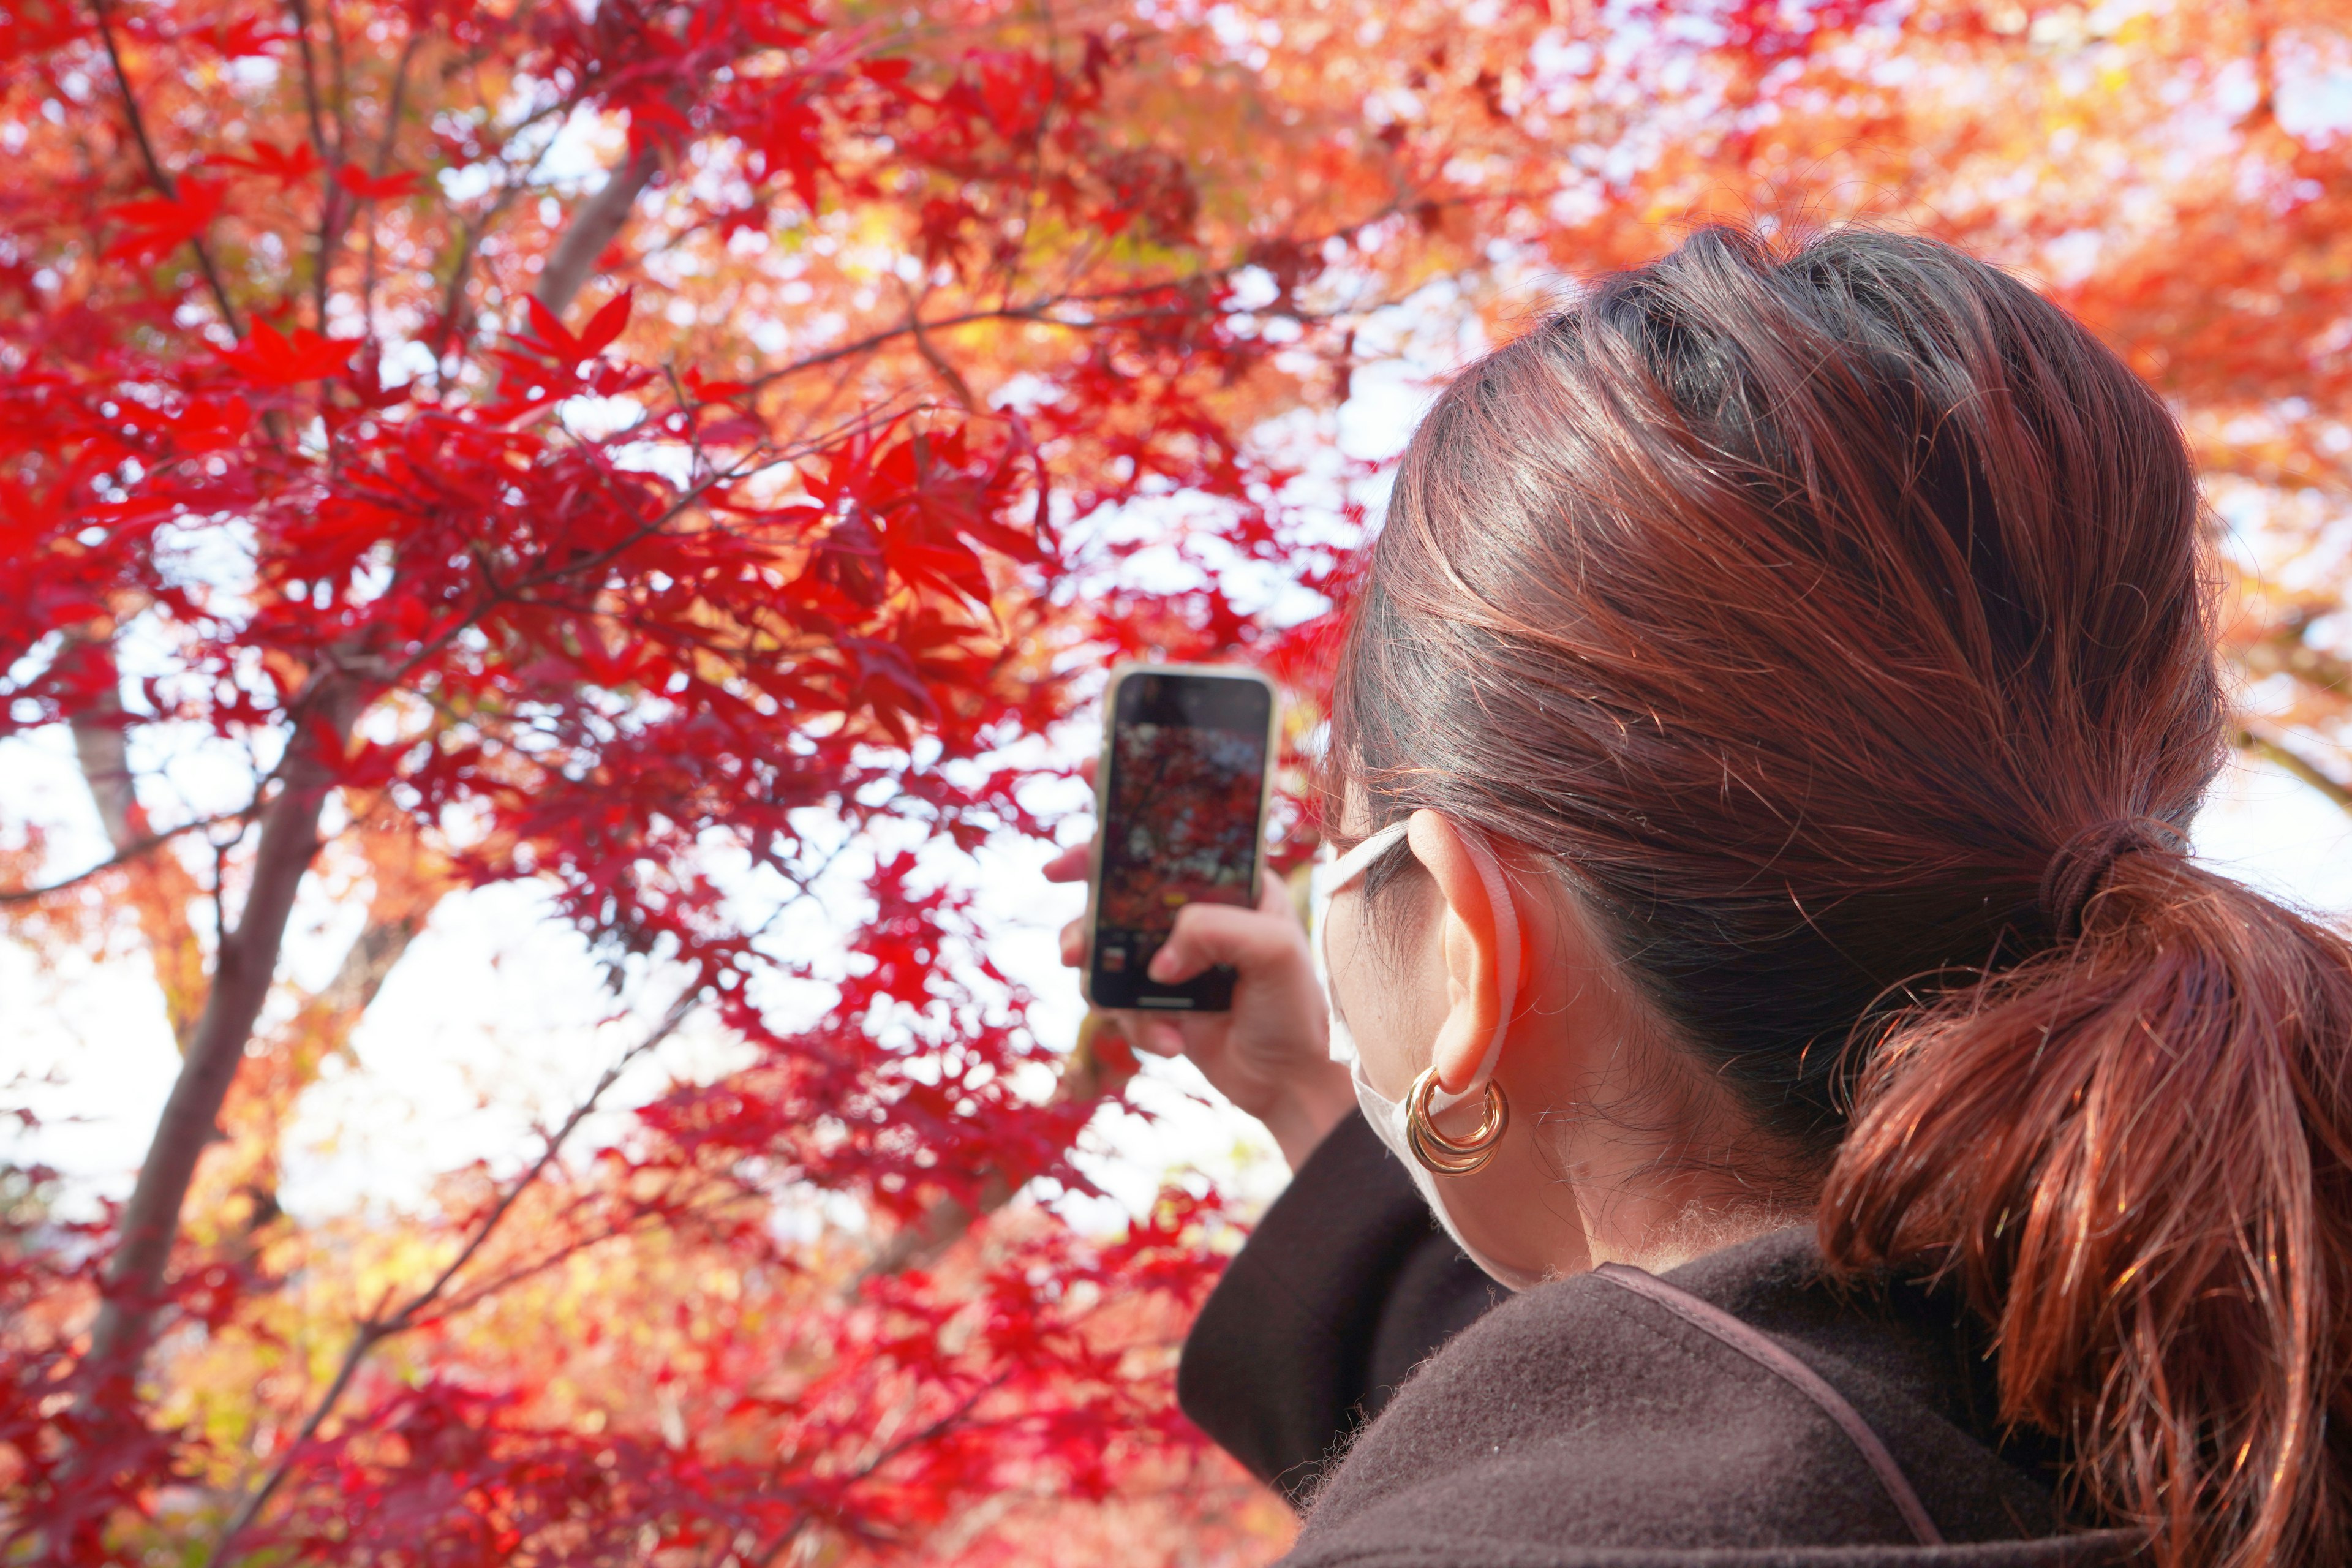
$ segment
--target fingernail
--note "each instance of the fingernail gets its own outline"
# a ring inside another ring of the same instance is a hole
[[[1163,948],[1155,953],[1147,968],[1147,973],[1152,979],[1164,982],[1170,978],[1174,966],[1167,949]]]

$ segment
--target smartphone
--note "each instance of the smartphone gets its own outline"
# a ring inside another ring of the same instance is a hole
[[[1090,883],[1090,927],[1085,994],[1095,1007],[1197,1011],[1229,1010],[1235,974],[1219,965],[1179,985],[1150,982],[1145,973],[1184,904],[1201,901],[1255,907],[1264,872],[1264,826],[1270,793],[1277,711],[1272,682],[1252,671],[1215,667],[1124,665],[1114,669],[1105,700],[1105,734],[1097,774],[1097,824]]]

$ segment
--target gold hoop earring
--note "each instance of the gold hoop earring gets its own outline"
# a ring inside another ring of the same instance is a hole
[[[1490,1078],[1486,1088],[1484,1112],[1479,1127],[1465,1140],[1452,1139],[1435,1128],[1429,1106],[1437,1087],[1434,1065],[1419,1075],[1408,1094],[1407,1143],[1415,1159],[1427,1170],[1441,1175],[1465,1175],[1483,1168],[1492,1158],[1508,1125],[1508,1104],[1498,1084]]]

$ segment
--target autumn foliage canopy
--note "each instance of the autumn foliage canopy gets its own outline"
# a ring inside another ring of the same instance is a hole
[[[18,940],[151,973],[184,1065],[129,1201],[83,1217],[37,1167],[12,1171],[0,1246],[0,1560],[614,1562],[1259,1560],[1280,1547],[1282,1516],[1173,1412],[1171,1352],[1234,1234],[1207,1183],[1173,1186],[1122,1236],[1089,1235],[1012,1194],[1087,1189],[1072,1147],[1134,1068],[1113,1042],[1044,1038],[962,886],[913,848],[1052,835],[1033,789],[1116,658],[1250,658],[1289,684],[1303,744],[1378,468],[1331,445],[1367,368],[1443,369],[1538,309],[1555,279],[1647,258],[1702,218],[1908,223],[2031,271],[2175,400],[2258,564],[2315,561],[2352,480],[2341,394],[2352,374],[2352,38],[2325,3],[2085,6],[1832,0],[1191,4],[558,0],[7,0],[0,32],[0,745],[69,752],[107,844],[82,855],[0,787],[0,910]],[[590,941],[637,1032],[580,1113],[503,1167],[457,1172],[404,1223],[298,1224],[277,1203],[279,1143],[291,1111],[443,898],[520,879]],[[2341,800],[2339,583],[2326,567],[2251,574],[2232,639],[2252,677],[2243,742]],[[608,1137],[592,1102],[683,1028],[734,1041],[740,1066],[654,1092]],[[280,965],[302,899],[365,911],[335,980],[306,991]],[[834,956],[778,939],[779,920],[847,866],[863,888]],[[241,771],[235,798],[196,808],[168,780],[182,757]],[[1278,825],[1285,865],[1313,844],[1296,810]]]

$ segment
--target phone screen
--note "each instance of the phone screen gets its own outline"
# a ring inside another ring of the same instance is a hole
[[[1114,685],[1108,719],[1097,887],[1088,993],[1096,1006],[1216,1011],[1229,1008],[1234,974],[1222,965],[1178,986],[1153,984],[1144,973],[1185,903],[1201,901],[1248,906],[1255,903],[1274,698],[1270,686],[1259,678],[1143,669],[1126,672]]]

